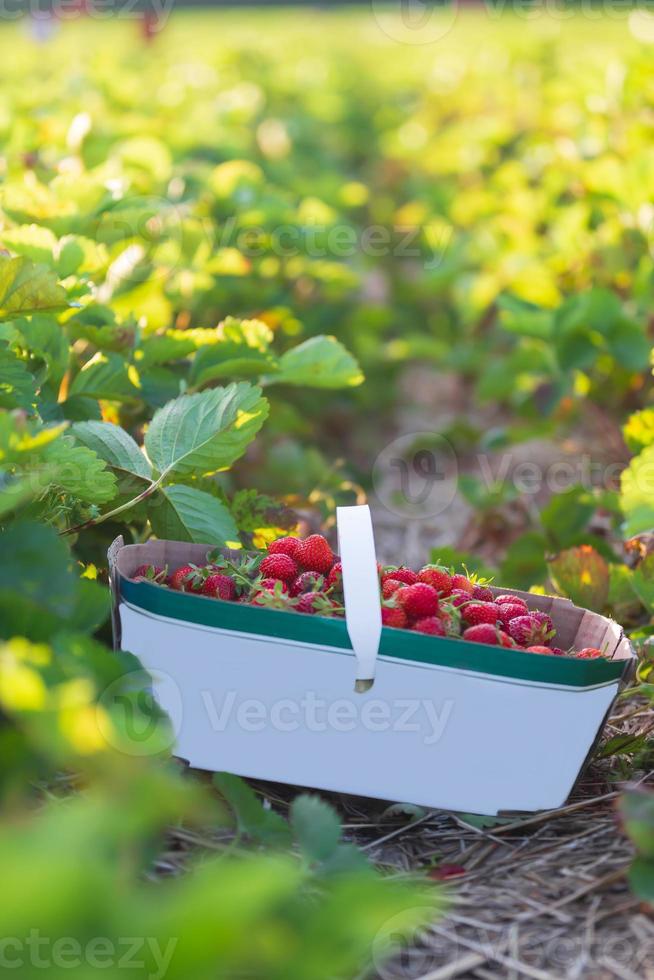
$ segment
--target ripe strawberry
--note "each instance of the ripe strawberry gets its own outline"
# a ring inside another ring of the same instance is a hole
[[[343,607],[338,603],[331,599],[326,593],[318,591],[319,592],[307,592],[300,595],[295,604],[296,611],[307,614],[313,614],[325,616],[343,615]]]
[[[459,589],[471,594],[474,587],[472,582],[463,574],[456,574],[452,576],[451,585],[452,591]]]
[[[270,554],[261,561],[260,570],[264,576],[289,582],[296,577],[298,570],[296,562],[286,554]]]
[[[480,602],[470,602],[461,607],[462,619],[470,626],[486,623],[495,625],[499,617],[499,612],[498,608],[494,603]]]
[[[546,631],[553,636],[555,633],[555,629],[552,621],[549,615],[541,611],[536,610],[530,612],[531,617],[543,626]]]
[[[416,584],[418,581],[418,575],[412,570],[402,566],[398,567],[392,566],[386,566],[382,569],[381,578],[382,585],[386,580],[390,578],[408,585]]]
[[[576,652],[575,657],[583,659],[594,659],[602,656],[601,651],[597,648],[592,647],[588,647]]]
[[[516,644],[510,636],[509,634],[498,628],[498,644],[504,647],[511,648],[515,648]]]
[[[166,570],[164,567],[145,564],[138,567],[132,575],[131,579],[138,579],[142,578],[150,582],[161,584],[165,583],[166,574]]]
[[[552,652],[550,648],[545,646],[539,645],[535,645],[527,647],[527,652],[535,653],[538,654],[551,655]]]
[[[471,600],[471,594],[461,589],[452,590],[451,596],[448,596],[448,601],[455,607],[460,607],[465,603],[469,603]]]
[[[281,594],[289,594],[288,584],[278,579],[270,578],[264,578],[259,584],[258,588],[266,591],[273,592],[277,591]]]
[[[559,647],[552,647],[549,651],[551,655],[560,656],[564,656],[566,655],[566,651]]]
[[[235,584],[230,577],[222,574],[215,574],[209,576],[205,579],[201,589],[203,595],[209,596],[220,599],[230,601],[236,597],[236,589]]]
[[[438,595],[435,589],[424,583],[417,583],[405,586],[396,592],[397,600],[404,610],[409,618],[416,619],[435,615],[438,609]]]
[[[190,564],[182,566],[174,571],[169,578],[169,587],[174,590],[199,592],[202,588],[203,580],[197,567]]]
[[[292,583],[290,589],[290,594],[294,597],[307,592],[315,592],[321,590],[324,584],[324,577],[317,572],[313,571],[308,571],[302,573],[295,578]]]
[[[342,565],[340,561],[336,561],[330,570],[327,579],[327,587],[339,590],[342,590],[343,585],[342,580]]]
[[[508,626],[512,619],[525,615],[525,607],[516,603],[509,603],[497,604],[498,606],[500,620],[504,625]]]
[[[448,604],[439,604],[439,609],[437,615],[444,627],[447,635],[456,636],[460,636],[461,619],[460,612],[454,607]]]
[[[426,634],[440,636],[446,636],[446,631],[444,626],[439,618],[435,616],[425,617],[418,620],[412,625],[412,630]]]
[[[300,548],[301,542],[299,538],[288,536],[284,536],[275,540],[268,545],[267,551],[269,555],[278,554],[285,554],[297,562],[298,560],[298,553]]]
[[[392,606],[382,606],[381,614],[382,616],[382,625],[395,628],[406,628],[408,624],[408,620],[406,614],[402,608],[398,606]]]
[[[531,613],[511,619],[508,625],[508,630],[511,636],[519,646],[526,647],[533,645],[546,645],[548,641],[553,635],[553,630],[548,630],[548,622],[541,621]],[[547,616],[546,618],[551,627],[551,620]]]
[[[418,580],[432,586],[438,592],[440,596],[446,596],[450,594],[452,590],[452,578],[447,569],[435,564],[431,564],[423,567],[418,574]]]
[[[388,599],[399,589],[403,588],[403,583],[398,580],[387,578],[382,582],[382,594],[383,598]]]
[[[514,605],[518,605],[523,609],[525,613],[529,611],[527,604],[521,597],[509,594],[502,594],[494,598],[495,603],[499,605],[507,604]]]
[[[472,594],[473,599],[488,602],[493,602],[494,598],[492,590],[486,586],[478,584],[474,584]]]
[[[480,623],[469,627],[463,632],[462,637],[465,641],[495,645],[500,645],[500,640],[498,634],[501,632],[495,626],[490,623]]]
[[[316,571],[325,574],[330,570],[334,562],[334,555],[330,546],[326,539],[322,535],[314,534],[300,542],[300,546],[297,553],[297,560],[304,570]]]

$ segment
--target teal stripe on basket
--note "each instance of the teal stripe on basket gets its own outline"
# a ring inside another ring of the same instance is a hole
[[[461,669],[515,679],[583,688],[619,680],[629,660],[582,660],[537,654],[383,627],[379,655],[403,660]],[[157,615],[204,626],[285,639],[295,642],[345,649],[352,649],[344,620],[296,613],[219,600],[172,590],[147,582],[136,582],[120,576],[120,596],[131,604]]]

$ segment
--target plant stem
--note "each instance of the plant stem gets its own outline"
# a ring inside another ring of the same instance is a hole
[[[90,527],[96,526],[122,513],[148,498],[161,486],[165,474],[162,474],[157,480],[150,483],[147,488],[135,497],[123,504],[106,513],[90,519],[75,526],[67,528],[59,532],[60,536],[63,536],[75,533]]]

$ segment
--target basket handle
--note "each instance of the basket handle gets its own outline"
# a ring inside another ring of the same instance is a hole
[[[341,562],[347,631],[357,660],[357,668],[355,690],[361,694],[372,687],[382,630],[379,584],[374,538],[370,510],[367,505],[337,507],[337,522],[339,549]]]

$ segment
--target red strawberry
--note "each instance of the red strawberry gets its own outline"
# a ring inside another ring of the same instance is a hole
[[[551,655],[552,652],[549,647],[544,646],[540,645],[535,645],[527,647],[527,652],[529,652],[538,654]]]
[[[498,629],[498,641],[499,645],[509,648],[515,648],[516,645],[512,638],[507,633],[500,629]]]
[[[439,609],[437,615],[444,627],[447,635],[458,636],[460,632],[461,619],[459,611],[450,605],[447,604],[443,605],[439,605]]]
[[[462,618],[468,625],[472,626],[484,623],[496,625],[499,617],[499,612],[498,608],[494,603],[480,602],[471,602],[461,607]]]
[[[383,626],[398,628],[406,628],[408,624],[407,616],[402,608],[398,606],[382,606],[381,614]]]
[[[440,565],[431,564],[423,567],[418,574],[418,580],[432,586],[438,592],[440,596],[446,596],[450,594],[452,590],[452,580],[451,576],[447,570]]]
[[[438,595],[435,589],[424,583],[417,583],[405,586],[396,592],[397,600],[411,620],[435,615],[438,609]]]
[[[554,636],[555,630],[552,620],[549,615],[541,611],[536,610],[530,612],[531,617],[543,626],[546,631]]]
[[[269,544],[267,550],[269,555],[278,554],[284,554],[297,561],[301,542],[299,538],[288,536],[277,538]]]
[[[539,621],[540,620],[530,613],[512,619],[508,625],[508,630],[511,636],[520,647],[527,647],[531,645],[545,645],[554,633],[547,629],[547,623]],[[548,616],[546,618],[551,626],[551,621]]]
[[[193,565],[188,564],[182,566],[174,571],[169,578],[169,585],[171,589],[181,591],[191,591],[198,592],[202,590],[203,580],[199,574],[199,570]]]
[[[508,625],[512,619],[525,615],[525,608],[521,605],[517,603],[503,603],[498,606],[500,620],[504,625]]]
[[[288,584],[278,579],[270,578],[264,578],[259,584],[258,588],[265,591],[273,592],[277,591],[281,594],[289,594]]]
[[[583,659],[594,659],[602,656],[601,651],[597,648],[592,647],[588,647],[576,652],[575,657]]]
[[[472,582],[463,574],[456,574],[452,576],[451,585],[452,591],[459,589],[471,594],[474,587]]]
[[[382,585],[389,578],[403,583],[407,585],[411,585],[418,582],[418,575],[412,570],[403,566],[397,567],[391,566],[387,566],[382,570],[381,577]]]
[[[334,555],[328,542],[322,535],[314,534],[305,539],[300,542],[300,547],[297,553],[297,560],[304,570],[316,571],[325,574],[330,570],[334,562]]]
[[[413,630],[425,634],[440,636],[446,636],[446,631],[444,626],[439,618],[435,616],[421,618],[416,621],[412,627]]]
[[[342,608],[339,603],[335,603],[325,592],[306,592],[299,597],[295,605],[295,609],[300,613],[321,615],[325,616],[342,615]]]
[[[481,623],[469,627],[462,633],[462,638],[467,641],[495,645],[504,645],[499,638],[500,631],[493,625],[489,623]]]
[[[403,583],[398,580],[387,578],[382,582],[382,594],[383,598],[388,599],[399,589],[403,588]]]
[[[549,651],[551,655],[560,656],[565,656],[566,652],[561,648],[557,647],[552,647]]]
[[[452,590],[451,596],[448,596],[448,601],[455,607],[459,607],[471,601],[471,594],[461,589]]]
[[[473,599],[488,602],[494,602],[494,596],[492,590],[485,586],[478,584],[474,584],[472,594]]]
[[[260,570],[264,576],[289,582],[297,576],[298,569],[295,561],[286,554],[280,553],[266,556],[261,563]]]
[[[526,602],[519,596],[508,594],[502,594],[494,598],[495,603],[501,605],[505,604],[518,605],[526,612],[528,612],[528,607]]]
[[[333,565],[329,572],[327,580],[327,588],[342,589],[343,585],[342,580],[342,565],[340,561],[336,561]]]
[[[208,576],[205,580],[201,588],[202,594],[224,600],[230,601],[234,599],[236,595],[236,589],[234,581],[228,575],[218,574]]]
[[[291,596],[297,596],[303,593],[310,592],[315,592],[322,589],[325,581],[323,576],[314,571],[308,571],[302,573],[293,580],[290,590]]]

